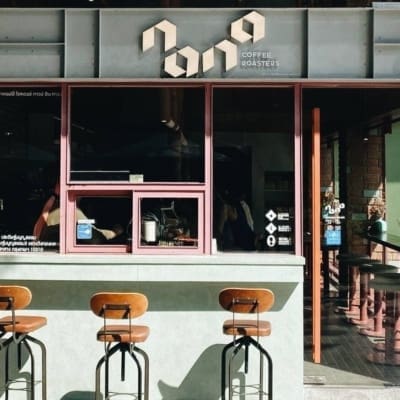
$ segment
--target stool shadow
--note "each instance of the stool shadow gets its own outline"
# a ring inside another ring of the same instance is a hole
[[[169,385],[160,379],[158,382],[158,387],[162,396],[162,400],[182,400],[192,398],[195,391],[196,397],[209,400],[217,400],[220,398],[221,384],[221,355],[225,344],[219,344],[211,346],[204,351],[197,360],[179,386],[177,387]],[[235,360],[233,378],[243,381],[242,373],[238,371],[243,363],[243,358],[239,353]]]
[[[73,391],[64,395],[60,400],[94,400],[95,396],[95,393],[92,391]]]

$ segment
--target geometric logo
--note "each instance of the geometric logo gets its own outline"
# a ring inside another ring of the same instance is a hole
[[[238,63],[238,45],[251,40],[254,43],[265,37],[265,17],[254,10],[241,18],[231,23],[230,30],[230,38],[222,40],[203,52],[201,56],[202,65],[200,65],[200,56],[199,52],[190,46],[186,46],[165,57],[164,62],[164,69],[170,76],[177,77],[184,75],[188,77],[195,75],[200,71],[205,72],[213,68],[216,54],[221,53],[224,55],[225,69],[227,71],[235,67]],[[142,32],[142,50],[145,52],[155,46],[155,37],[156,31],[162,32],[164,39],[164,52],[176,48],[177,38],[177,30],[176,25],[165,19]],[[183,61],[182,65],[178,65],[178,59]]]

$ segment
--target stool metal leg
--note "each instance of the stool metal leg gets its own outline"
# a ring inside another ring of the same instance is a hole
[[[250,337],[251,338],[249,338],[252,344],[267,358],[268,364],[268,399],[271,400],[273,399],[273,365],[271,356],[269,354],[257,341]]]
[[[260,363],[259,372],[260,370],[259,379],[260,385],[259,396],[259,400],[263,400],[264,388],[264,362],[262,353],[260,351]]]
[[[9,373],[9,345],[8,345],[4,348],[6,348],[5,361],[5,400],[8,400],[8,391]],[[11,339],[9,344],[13,343],[12,342],[12,337]]]
[[[47,353],[46,348],[43,342],[31,336],[27,336],[26,339],[36,344],[40,347],[41,351],[41,382],[42,396],[42,400],[47,400]]]
[[[95,377],[95,400],[101,400],[100,395],[100,374],[101,366],[104,362],[105,361],[104,359],[105,357],[101,358],[103,359],[100,359],[98,363],[97,362]]]
[[[16,342],[17,348],[17,366],[20,371],[22,367],[22,346],[25,347],[29,355],[31,373],[30,374],[30,383],[26,390],[31,392],[30,399],[35,400],[35,378],[36,374],[35,369],[35,361],[34,354],[30,345],[29,341],[39,346],[41,351],[41,400],[47,400],[47,363],[46,348],[43,342],[28,335],[19,335]],[[10,387],[12,382],[9,369],[10,365],[9,352],[10,344],[15,343],[15,340],[11,336],[3,345],[6,350],[5,381],[5,399],[8,400]]]
[[[227,384],[226,381],[228,381],[228,399],[232,400],[233,396],[232,379],[232,365],[234,359],[244,345],[245,347],[245,373],[248,373],[248,356],[249,346],[252,345],[259,351],[260,357],[259,380],[258,388],[259,396],[259,400],[264,400],[264,356],[267,360],[268,366],[268,400],[273,400],[273,366],[272,359],[267,351],[261,346],[259,342],[248,336],[245,336],[235,341],[230,343],[223,348],[221,359],[221,400],[226,400],[226,388]],[[232,354],[227,362],[227,352],[233,348]],[[226,364],[228,364],[228,380],[226,377]]]
[[[143,357],[144,361],[144,400],[150,400],[148,399],[149,393],[149,358],[146,352],[139,348],[135,346],[135,351],[140,354]]]
[[[134,351],[129,351],[127,348],[127,350],[131,356],[135,363],[137,368],[137,373],[138,379],[137,377],[138,391],[138,400],[142,400],[142,369],[140,364],[135,354],[134,355]]]
[[[225,395],[226,389],[226,355],[229,349],[235,346],[235,342],[232,342],[224,346],[221,356],[221,400],[225,400],[226,399]]]
[[[121,369],[120,367],[121,376],[120,378],[122,382],[125,381],[125,351],[121,351]]]
[[[31,400],[35,400],[35,366],[33,353],[31,347],[27,341],[23,340],[20,344],[23,344],[26,348],[29,354],[31,367],[30,386],[27,390],[30,391],[31,395]]]
[[[105,360],[105,380],[104,385],[105,399],[107,400],[109,397],[109,364],[110,354],[108,354]]]
[[[249,373],[248,372],[249,356],[249,344],[246,340],[244,344],[245,346],[245,361],[244,359],[245,365],[245,374]]]
[[[105,365],[105,400],[107,399],[108,395],[108,359],[116,352],[120,349],[120,345],[118,344],[111,348],[110,349],[108,345],[104,356],[99,360],[96,367],[95,382],[95,400],[102,400],[100,390],[100,384],[101,378],[100,380],[101,368],[104,363]]]
[[[105,355],[97,362],[95,377],[95,400],[102,400],[100,391],[101,381],[101,368],[104,363],[105,367],[105,395],[104,400],[109,400],[109,361],[112,355],[121,350],[121,381],[125,381],[125,352],[128,352],[134,361],[137,368],[138,380],[137,378],[138,394],[138,400],[145,399],[143,400],[148,400],[149,378],[149,359],[147,354],[142,350],[136,347],[132,351],[129,343],[119,343],[112,347],[108,346]],[[142,367],[135,353],[140,353],[144,360],[144,385],[143,382],[143,376]]]
[[[236,342],[236,346],[235,346],[231,356],[228,363],[228,388],[229,400],[232,400],[233,396],[232,377],[232,362],[242,347],[243,343],[242,339],[240,339]]]

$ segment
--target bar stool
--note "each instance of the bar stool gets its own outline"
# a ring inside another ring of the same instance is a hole
[[[392,267],[383,265],[380,260],[373,259],[369,259],[367,263],[363,263],[358,265],[359,277],[359,314],[358,318],[355,317],[350,319],[351,323],[362,326],[363,325],[367,325],[370,321],[368,317],[368,306],[369,292],[368,283],[371,275],[374,271],[379,270],[383,271],[387,270],[390,271]]]
[[[121,352],[121,381],[125,381],[125,354],[128,353],[135,363],[137,370],[137,395],[132,393],[131,395],[140,400],[148,400],[149,392],[149,359],[147,354],[141,349],[136,346],[136,343],[141,343],[146,341],[149,335],[150,331],[148,326],[132,324],[132,319],[141,316],[147,311],[148,305],[147,297],[143,294],[139,293],[101,292],[95,294],[91,297],[90,306],[93,313],[103,319],[103,325],[97,333],[97,340],[105,343],[104,344],[105,355],[98,361],[96,368],[95,395],[95,400],[101,400],[100,387],[100,374],[102,365],[105,364],[105,395],[104,400],[109,400],[116,392],[111,393],[109,389],[109,362],[112,355],[119,351]],[[114,320],[128,319],[128,323],[115,325],[109,323],[109,319]],[[140,354],[144,362],[144,380],[142,371],[143,367],[136,354]]]
[[[19,371],[23,368],[22,353],[23,348],[27,351],[30,362],[30,379],[26,386],[23,390],[30,392],[30,399],[35,400],[35,385],[36,381],[34,353],[29,343],[30,342],[38,345],[41,351],[41,388],[42,400],[47,400],[46,367],[46,348],[43,342],[31,336],[30,334],[46,325],[47,321],[46,317],[41,316],[23,315],[16,314],[16,311],[26,308],[30,303],[32,299],[32,294],[29,288],[23,286],[3,285],[0,288],[0,310],[9,311],[11,315],[0,318],[0,336],[5,338],[4,342],[0,345],[0,350],[6,350],[4,378],[5,386],[5,399],[8,400],[10,390],[22,390],[17,388],[13,389],[12,385],[22,381],[10,376],[10,348],[13,343],[17,346],[17,366]]]
[[[347,253],[343,254],[340,254],[336,257],[339,262],[339,280],[340,284],[339,293],[339,298],[343,300],[345,296],[347,300],[347,313],[352,314],[356,314],[358,311],[355,300],[356,300],[357,286],[357,278],[359,273],[358,266],[362,264],[370,261],[370,257],[366,255],[351,253]]]
[[[383,344],[376,344],[373,351],[368,355],[368,360],[375,363],[400,366],[400,276],[399,269],[396,268],[398,272],[391,272],[377,273],[374,280],[371,282],[371,286],[376,290],[381,290],[386,292],[386,297],[385,340]]]
[[[258,341],[260,337],[270,336],[271,330],[271,326],[269,321],[263,321],[259,319],[259,314],[269,310],[272,306],[274,302],[274,295],[272,291],[268,289],[256,288],[226,288],[221,291],[219,295],[219,304],[226,310],[232,312],[232,319],[226,320],[223,324],[223,333],[235,337],[232,342],[224,346],[221,359],[222,364],[221,373],[221,400],[225,400],[225,394],[227,386],[229,390],[229,400],[236,394],[242,396],[246,394],[241,391],[246,389],[249,385],[233,385],[232,378],[232,364],[235,357],[243,347],[244,349],[244,371],[247,375],[249,364],[249,349],[252,345],[259,353],[260,358],[259,375],[259,383],[251,386],[255,388],[260,400],[264,399],[267,394],[268,400],[272,400],[273,396],[273,367],[272,360],[269,354]],[[268,364],[268,391],[264,392],[264,356]],[[256,314],[256,319],[236,319],[236,313],[243,314]],[[228,350],[232,350],[231,357],[227,359]],[[228,380],[226,374],[226,369],[228,366]]]
[[[363,264],[359,267],[360,271],[360,303],[360,320],[368,323],[368,290],[372,277],[376,274],[398,271],[397,267],[389,264],[385,264],[378,262],[376,263],[369,263]],[[359,334],[372,337],[384,337],[385,333],[385,330],[383,326],[383,290],[374,290],[374,314],[373,318],[374,324],[373,328],[367,327],[360,329]]]

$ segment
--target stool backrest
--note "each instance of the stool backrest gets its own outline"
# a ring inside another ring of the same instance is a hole
[[[148,307],[148,299],[144,294],[138,293],[107,292],[106,292],[95,293],[91,298],[90,303],[91,310],[99,317],[111,319],[127,319],[139,317],[147,311]]]
[[[224,309],[235,313],[261,313],[269,310],[274,303],[274,294],[271,290],[263,288],[224,288],[219,295],[219,303]]]
[[[23,309],[29,305],[32,299],[32,295],[30,289],[26,287],[22,286],[12,285],[0,285],[0,310],[14,310]]]

